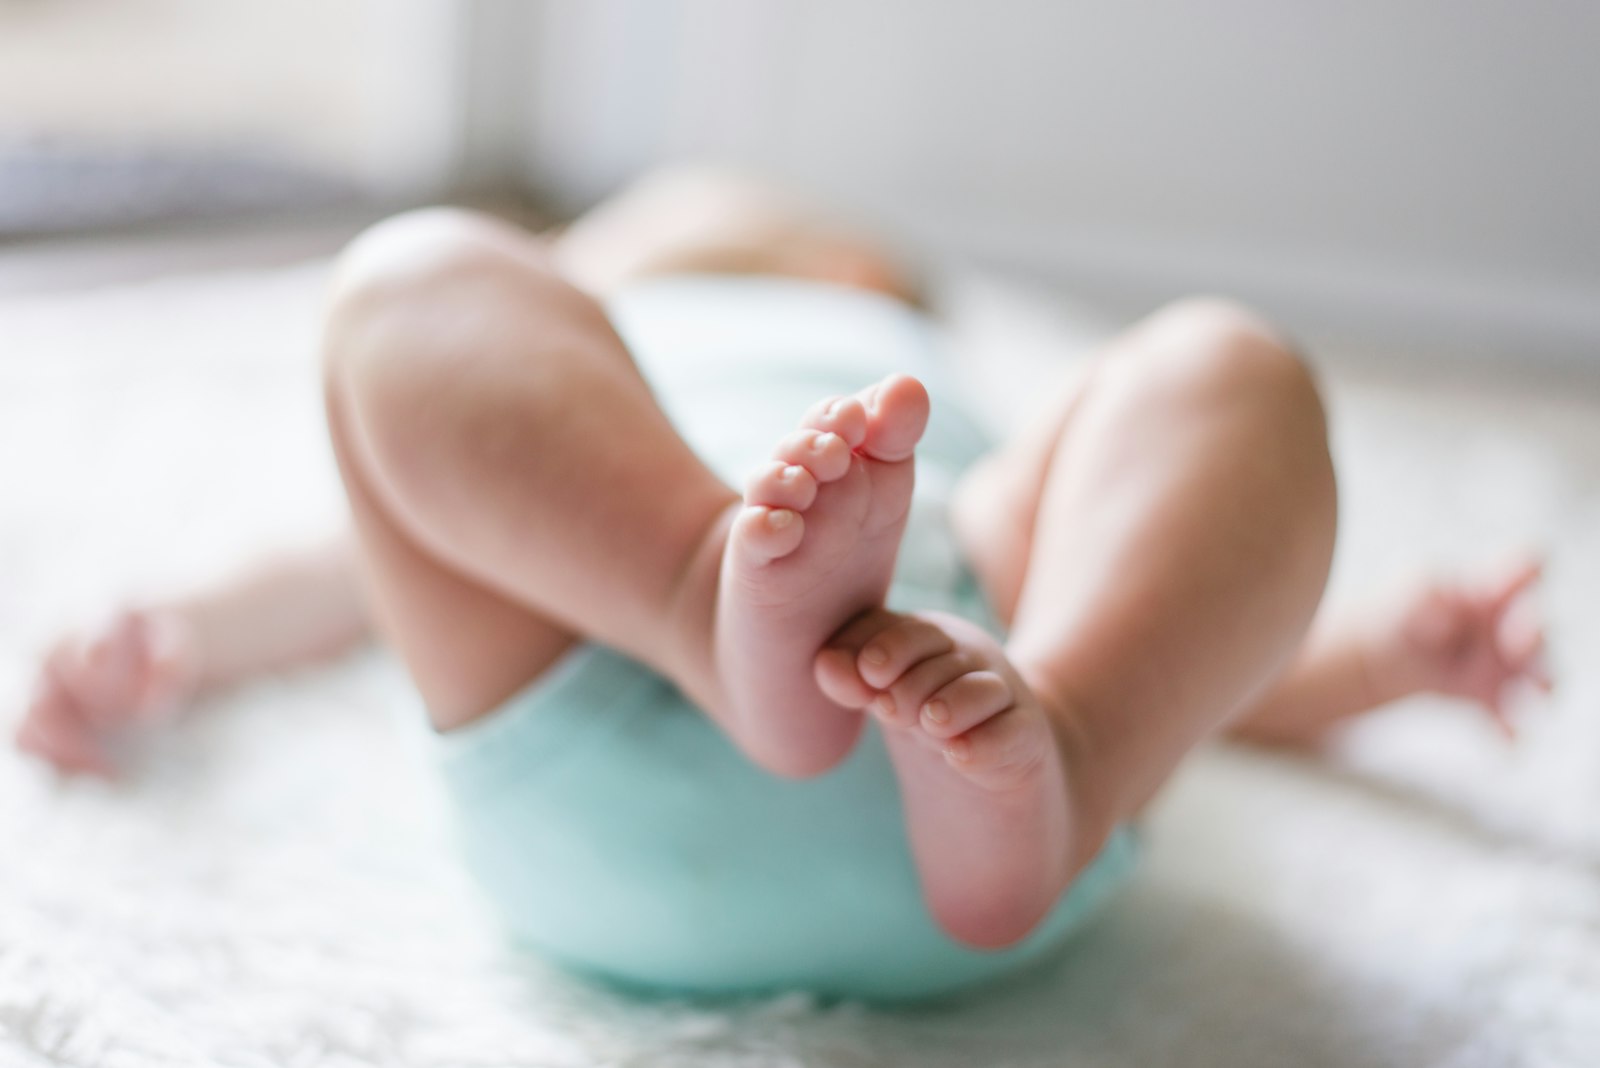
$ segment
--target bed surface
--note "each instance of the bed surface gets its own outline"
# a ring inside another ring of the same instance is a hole
[[[1453,565],[1530,543],[1547,545],[1557,696],[1530,709],[1520,744],[1507,749],[1478,718],[1421,700],[1363,724],[1328,761],[1301,761],[1218,746],[1196,756],[1158,804],[1148,824],[1148,861],[1132,888],[1065,958],[1043,971],[959,1003],[891,1014],[792,997],[724,1010],[632,1002],[581,985],[503,950],[448,856],[433,788],[420,766],[399,670],[378,654],[249,687],[133,757],[135,773],[120,783],[64,782],[0,749],[0,1063],[154,1065],[914,1065],[1510,1066],[1600,1064],[1600,612],[1600,382],[1544,390],[1508,375],[1379,372],[1330,361],[1327,378],[1345,502],[1333,597],[1380,589],[1429,559]],[[277,270],[218,274],[78,293],[0,299],[0,726],[20,712],[39,642],[118,591],[135,595],[223,567],[252,549],[335,523],[341,500],[321,434],[313,351],[324,264]],[[951,291],[960,350],[990,416],[1022,402],[1030,373],[1084,347],[1098,325],[985,280],[956,280]]]

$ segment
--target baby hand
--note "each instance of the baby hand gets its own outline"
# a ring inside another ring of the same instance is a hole
[[[1544,633],[1542,621],[1527,594],[1542,574],[1542,562],[1528,559],[1490,579],[1453,583],[1432,583],[1416,593],[1401,614],[1395,651],[1404,662],[1402,670],[1416,689],[1466,698],[1484,707],[1507,737],[1513,733],[1506,700],[1515,684],[1526,682],[1547,693],[1553,686],[1543,661]]]
[[[44,659],[31,703],[15,735],[18,747],[53,764],[62,771],[109,775],[113,770],[104,743],[110,734],[125,727],[157,723],[171,716],[191,690],[195,678],[194,643],[183,622],[168,614],[126,609],[98,625],[68,635],[54,645]]]

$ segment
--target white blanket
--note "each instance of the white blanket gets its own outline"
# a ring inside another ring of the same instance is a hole
[[[1426,560],[1457,564],[1530,542],[1546,545],[1558,696],[1529,709],[1521,744],[1507,749],[1477,717],[1423,700],[1364,724],[1335,759],[1313,763],[1219,747],[1195,756],[1148,822],[1148,862],[1133,887],[1071,953],[1045,971],[959,1003],[894,1014],[792,998],[728,1009],[637,1003],[585,987],[505,950],[447,855],[436,798],[396,715],[399,672],[379,655],[260,685],[216,703],[182,730],[132,754],[133,772],[118,785],[61,781],[4,748],[0,760],[0,1063],[91,1065],[903,1065],[1534,1066],[1600,1064],[1600,615],[1600,385],[1538,392],[1507,376],[1342,372],[1329,381],[1345,505],[1334,596],[1384,587]],[[110,596],[164,588],[337,521],[341,500],[323,445],[312,352],[323,265],[0,302],[0,726],[19,712],[40,642]],[[997,288],[966,284],[955,289],[965,345],[1007,373],[983,375],[991,413],[1023,394],[1023,372],[1082,344],[1084,334]]]

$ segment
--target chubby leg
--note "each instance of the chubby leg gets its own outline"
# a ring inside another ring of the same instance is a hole
[[[886,585],[911,476],[910,453],[927,405],[916,383],[885,383],[813,416],[775,451],[775,466],[753,478],[744,513],[670,430],[597,307],[551,270],[601,293],[642,274],[740,269],[891,289],[884,258],[865,241],[817,226],[780,196],[724,173],[659,174],[580,221],[549,247],[511,227],[461,212],[416,212],[373,229],[344,256],[330,309],[326,371],[329,426],[357,528],[333,544],[254,563],[224,584],[127,610],[65,635],[49,652],[19,742],[65,768],[108,770],[99,742],[107,731],[160,718],[189,696],[347,647],[375,625],[407,661],[440,728],[467,722],[537,675],[581,634],[607,640],[649,660],[693,693],[758,761],[787,775],[820,772],[848,751],[861,723],[815,691],[809,664],[817,642]],[[717,673],[708,668],[712,614],[720,618]],[[774,510],[796,516],[782,532],[766,523]],[[826,456],[792,451],[826,437]],[[720,692],[724,673],[737,694]]]
[[[711,715],[751,759],[780,774],[821,773],[850,751],[861,719],[829,702],[811,678],[814,650],[849,616],[881,600],[892,566],[911,486],[910,454],[926,417],[926,395],[908,378],[819,404],[758,473],[744,502],[701,463],[668,422],[597,303],[556,274],[543,245],[510,227],[457,213],[432,212],[391,221],[357,242],[343,264],[327,335],[328,417],[368,559],[379,623],[406,658],[441,727],[477,716],[535,675],[578,635],[617,648],[662,672]]]
[[[330,428],[359,528],[379,626],[406,659],[440,727],[458,724],[481,714],[533,677],[579,635],[612,645],[668,673],[691,695],[710,705],[717,693],[709,643],[710,593],[685,581],[711,543],[737,496],[701,464],[668,423],[598,305],[555,274],[543,244],[510,226],[461,212],[429,211],[389,220],[357,240],[341,262],[326,334],[325,378]]]
[[[1117,341],[1044,428],[977,470],[958,497],[957,529],[1012,629],[1004,651],[972,628],[935,617],[880,617],[847,629],[818,660],[819,681],[840,699],[880,711],[900,776],[911,836],[930,906],[947,931],[975,945],[1002,945],[1023,936],[1100,846],[1112,827],[1136,814],[1192,745],[1244,706],[1275,675],[1299,641],[1320,596],[1331,556],[1335,496],[1321,407],[1308,373],[1280,341],[1241,311],[1210,302],[1177,305]]]
[[[1096,825],[1128,819],[1148,800],[1187,750],[1241,709],[1269,683],[1297,647],[1321,597],[1335,541],[1336,491],[1320,398],[1304,365],[1277,336],[1252,316],[1222,302],[1197,301],[1168,307],[1121,339],[1095,369],[1062,426],[1032,516],[1027,561],[1011,622],[1010,656],[1047,703],[1069,710],[1098,781]],[[997,545],[972,544],[976,557],[995,553]]]

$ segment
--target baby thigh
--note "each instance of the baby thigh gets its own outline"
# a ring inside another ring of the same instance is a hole
[[[1076,709],[1105,790],[1093,791],[1106,825],[1130,819],[1198,739],[1220,726],[1273,678],[1297,646],[1322,594],[1334,541],[1336,493],[1323,409],[1313,377],[1298,355],[1255,315],[1218,300],[1194,300],[1170,306],[1115,340],[1037,430],[978,466],[958,491],[956,521],[967,549],[1012,629],[1007,653],[1050,701]]]
[[[579,636],[595,638],[660,665],[672,658],[668,614],[683,563],[733,493],[699,462],[668,424],[600,307],[556,274],[540,241],[506,224],[459,211],[428,211],[392,219],[359,238],[341,259],[325,337],[324,382],[331,435],[364,552],[366,575],[378,625],[407,663],[439,728],[459,725],[484,713],[539,674]]]

